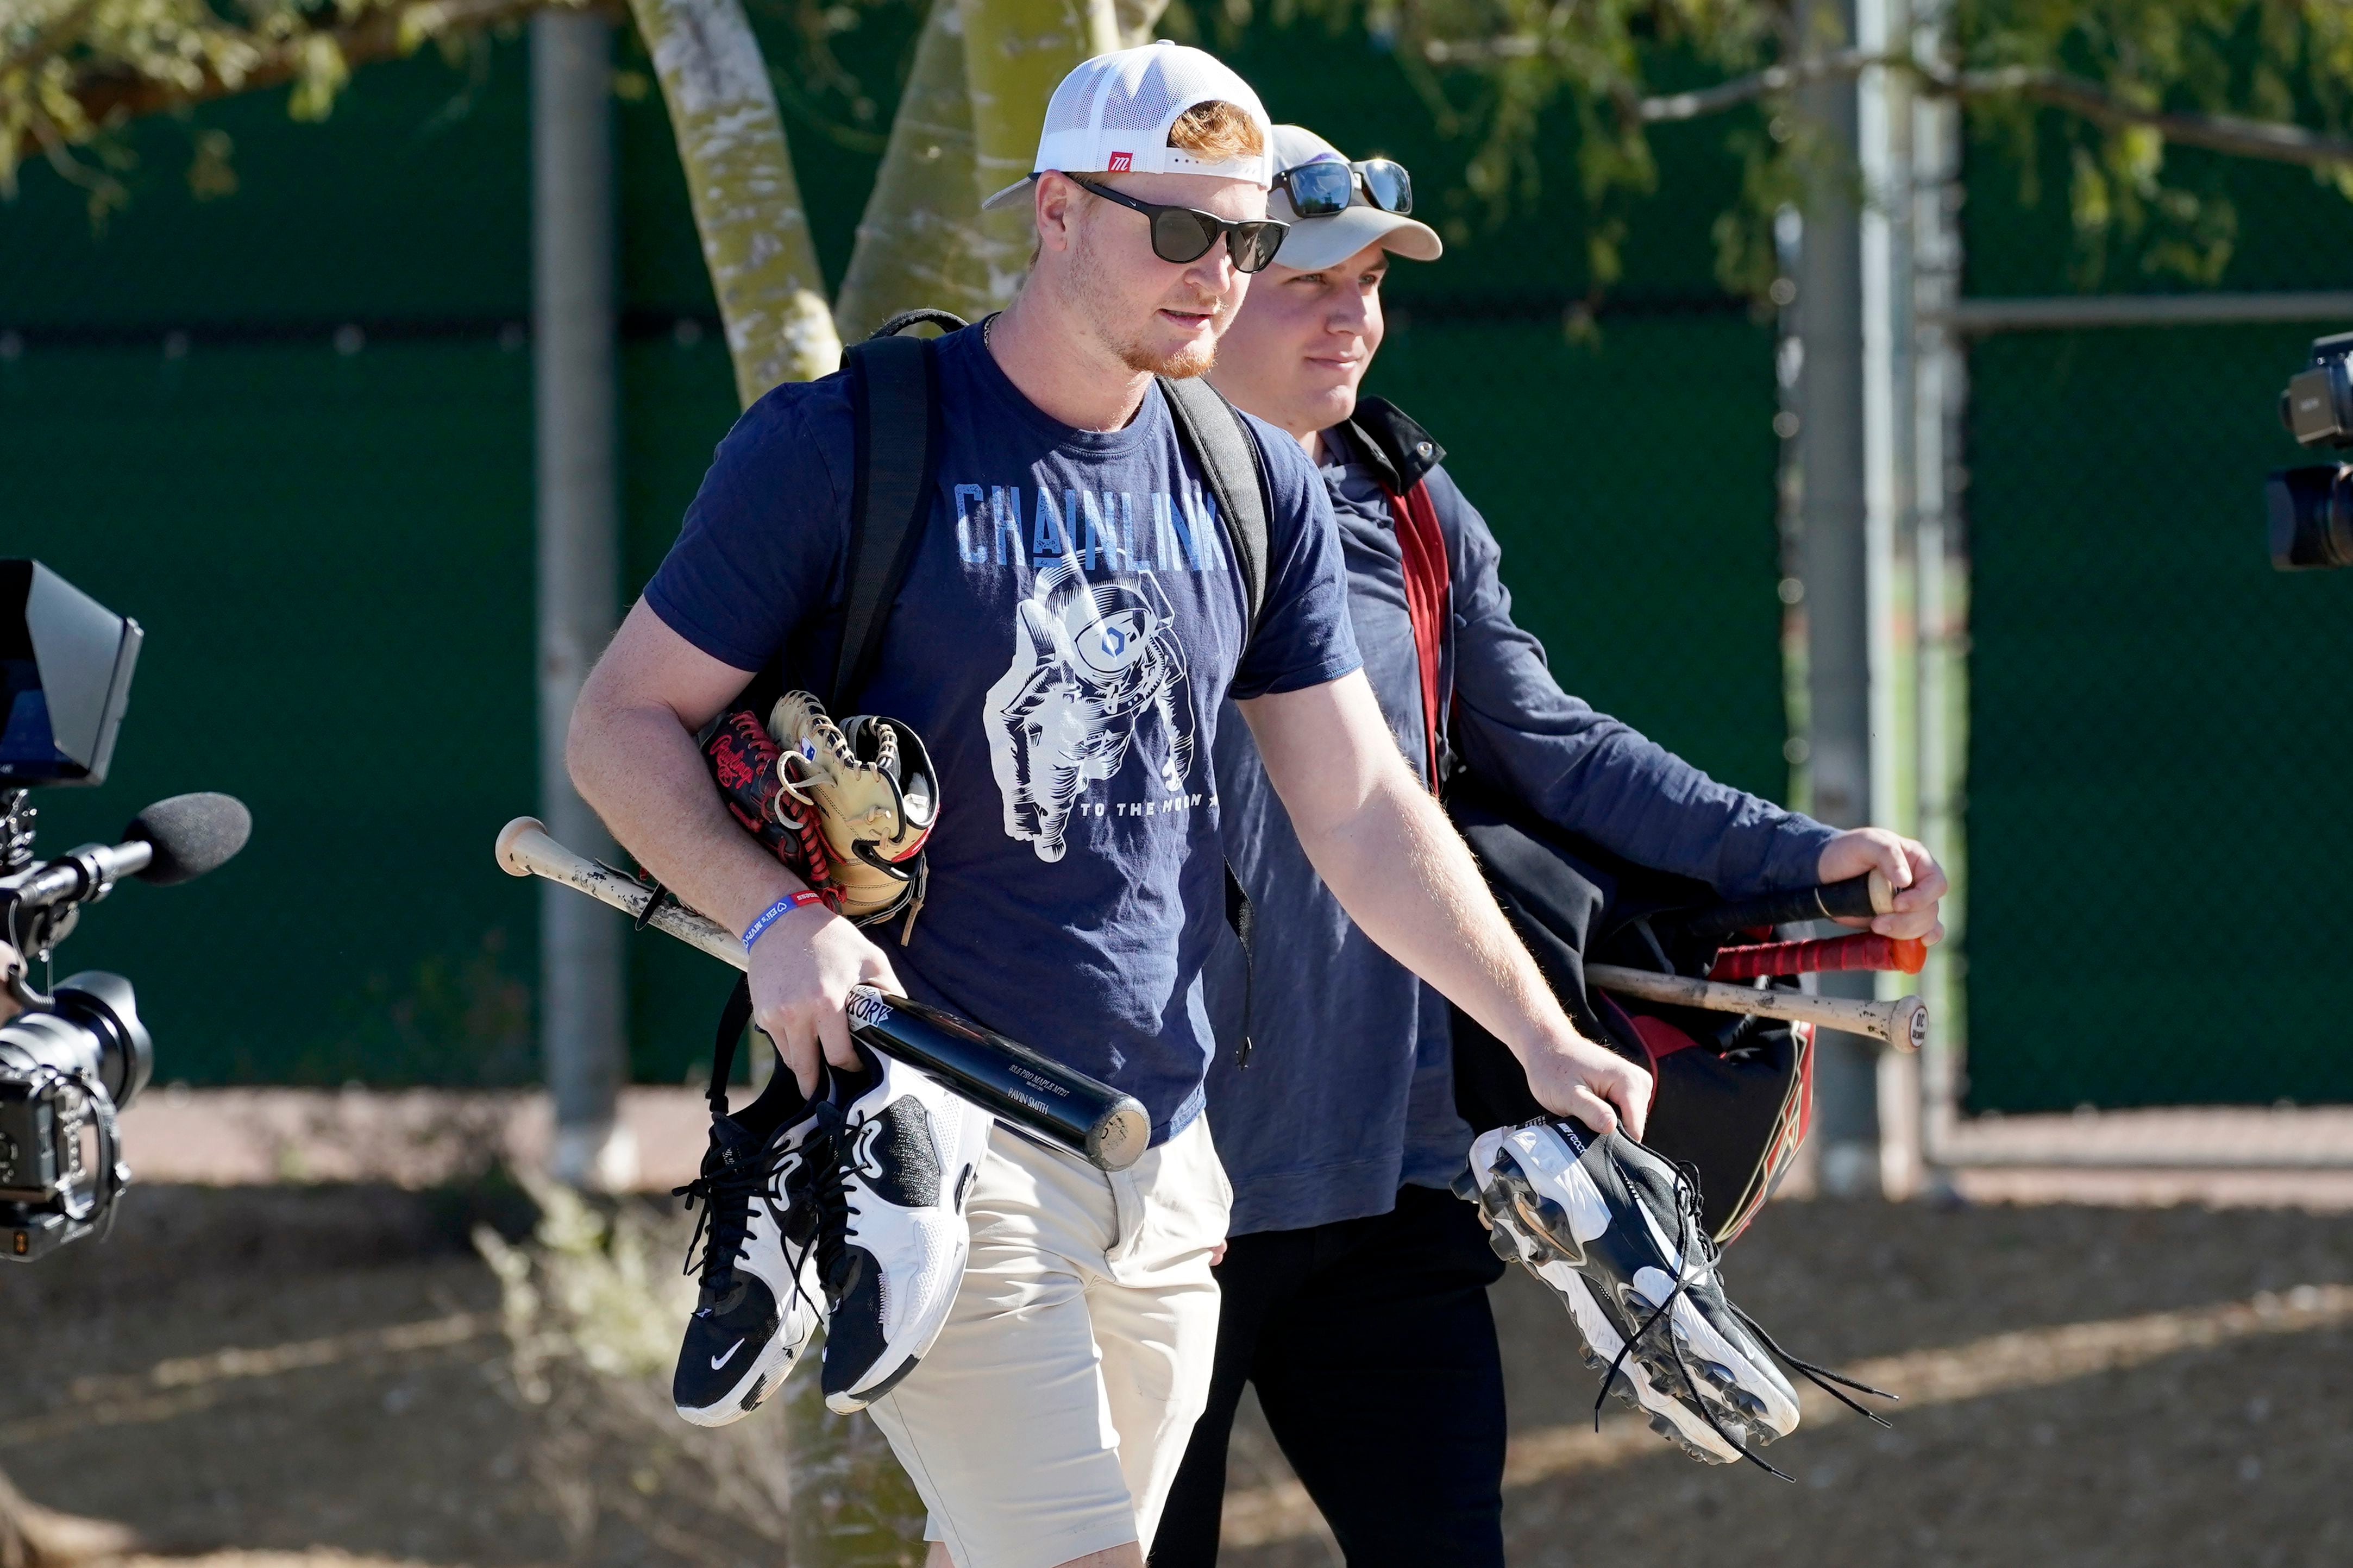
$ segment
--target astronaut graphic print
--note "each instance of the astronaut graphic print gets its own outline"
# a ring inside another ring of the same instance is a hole
[[[1196,760],[1198,726],[1193,689],[1166,596],[1150,574],[1134,582],[1089,582],[1072,555],[1062,555],[1036,573],[1031,592],[1016,608],[1011,663],[987,693],[985,723],[1008,836],[1030,844],[1041,861],[1059,862],[1066,849],[1066,827],[1074,801],[1088,784],[1112,779],[1139,746],[1166,792],[1181,794]]]
[[[1228,571],[1213,508],[1206,497],[1079,492],[1028,491],[1032,527],[1023,528],[1024,487],[956,487],[959,544],[968,565],[1029,549],[1030,584],[1013,609],[1008,664],[984,698],[983,723],[1007,834],[1050,864],[1064,858],[1073,812],[1190,807],[1208,788],[1199,693],[1161,574]],[[1135,756],[1156,795],[1153,801],[1082,801],[1090,787],[1116,778]]]

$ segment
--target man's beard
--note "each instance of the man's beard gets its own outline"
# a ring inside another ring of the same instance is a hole
[[[1189,343],[1172,353],[1159,353],[1140,335],[1124,338],[1115,334],[1114,324],[1124,311],[1125,302],[1106,284],[1091,247],[1083,244],[1075,249],[1067,274],[1071,289],[1104,343],[1126,367],[1140,374],[1184,379],[1204,375],[1214,367],[1218,338],[1213,334],[1208,342]],[[1192,306],[1215,320],[1225,314],[1223,302],[1211,298]]]

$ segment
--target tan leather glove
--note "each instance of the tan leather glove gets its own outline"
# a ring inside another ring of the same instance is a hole
[[[779,820],[795,828],[809,851],[811,886],[837,894],[839,912],[857,922],[869,924],[906,910],[910,929],[923,895],[923,847],[938,817],[938,783],[925,747],[912,729],[894,720],[860,715],[838,726],[812,694],[793,690],[776,703],[766,730],[781,750],[778,796],[772,808]],[[811,813],[821,846],[810,843],[806,819]]]

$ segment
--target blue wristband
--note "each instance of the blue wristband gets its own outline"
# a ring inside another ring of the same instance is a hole
[[[804,890],[788,895],[771,905],[753,921],[742,935],[742,944],[748,953],[761,935],[771,926],[784,916],[809,904],[823,902],[821,896],[816,892]]]

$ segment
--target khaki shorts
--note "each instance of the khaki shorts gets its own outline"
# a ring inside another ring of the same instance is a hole
[[[958,1568],[1045,1568],[1128,1542],[1149,1543],[1209,1387],[1219,1303],[1208,1258],[1226,1233],[1232,1194],[1202,1119],[1124,1172],[1113,1174],[998,1127],[967,1203],[972,1244],[965,1275],[944,1331],[916,1369],[871,1410],[931,1511],[928,1537],[944,1542]]]

